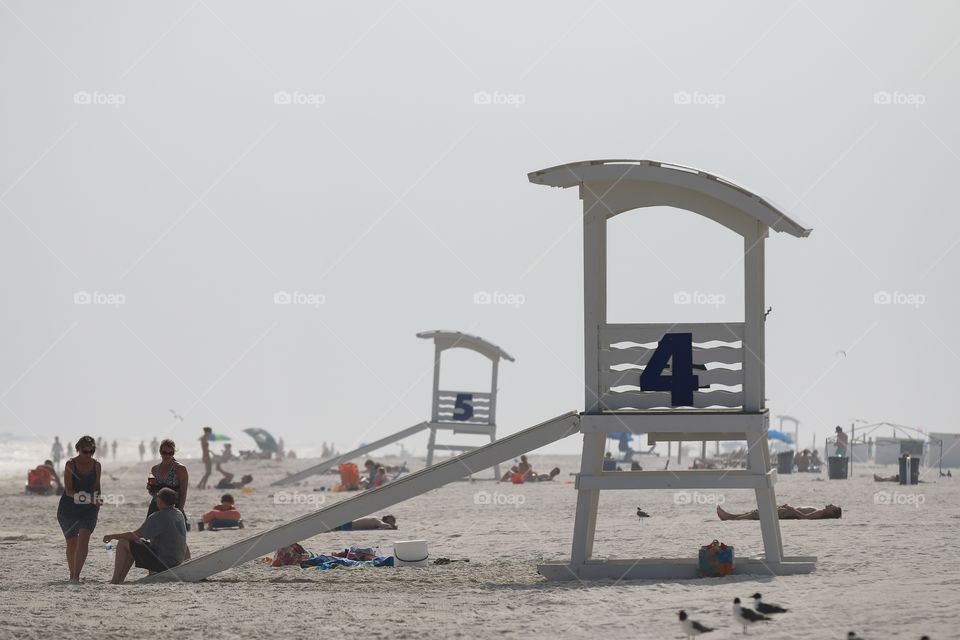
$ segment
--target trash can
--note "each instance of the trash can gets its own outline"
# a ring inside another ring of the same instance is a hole
[[[791,474],[793,471],[795,451],[785,451],[777,454],[777,474]]]
[[[848,474],[849,458],[842,456],[830,456],[828,459],[828,475],[830,480],[839,479],[848,479]]]
[[[919,483],[920,464],[921,458],[905,456],[899,459],[899,484],[904,485],[914,485]]]

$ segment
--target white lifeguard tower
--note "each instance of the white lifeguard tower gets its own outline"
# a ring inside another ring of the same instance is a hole
[[[466,452],[478,448],[477,445],[453,442],[437,443],[437,433],[446,431],[454,435],[474,435],[487,436],[492,443],[496,438],[496,423],[495,419],[499,361],[504,360],[514,363],[514,358],[498,346],[480,337],[460,332],[435,330],[416,334],[418,338],[433,340],[435,348],[431,417],[429,421],[422,422],[355,449],[328,459],[297,473],[288,475],[272,483],[273,486],[287,485],[328,470],[421,432],[429,429],[426,463],[428,467],[433,465],[436,451]],[[440,389],[442,356],[445,351],[457,348],[471,350],[491,361],[491,382],[489,391],[458,391]],[[499,465],[494,465],[493,470],[495,480],[500,478]]]
[[[784,557],[774,487],[777,472],[771,469],[767,439],[768,413],[764,403],[764,242],[769,229],[805,238],[811,232],[759,196],[723,178],[687,167],[645,160],[599,160],[567,164],[528,174],[532,183],[564,188],[578,187],[583,202],[585,393],[585,408],[578,425],[583,436],[582,466],[576,484],[578,495],[570,561],[541,565],[538,570],[549,579],[687,578],[698,575],[695,554],[683,559],[594,559],[591,555],[601,490],[652,489],[755,489],[765,555],[759,559],[737,558],[735,572],[780,575],[811,572],[815,567],[815,557]],[[653,206],[665,206],[697,213],[722,225],[743,237],[744,289],[744,322],[616,324],[607,323],[607,221],[622,212]],[[748,442],[748,470],[603,471],[603,452],[607,432],[647,433],[648,442],[742,440]]]

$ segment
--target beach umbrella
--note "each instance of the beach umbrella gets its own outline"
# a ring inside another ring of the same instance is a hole
[[[791,436],[780,431],[771,429],[768,432],[768,439],[780,440],[788,444],[792,444],[793,440]]]
[[[253,438],[256,442],[261,451],[273,453],[279,449],[273,436],[265,430],[260,428],[247,428],[242,431]]]
[[[608,432],[606,438],[619,441],[618,449],[622,452],[626,452],[630,450],[630,444],[632,440],[633,434],[625,432]]]
[[[228,441],[232,438],[224,434],[214,433],[208,436],[208,441]]]

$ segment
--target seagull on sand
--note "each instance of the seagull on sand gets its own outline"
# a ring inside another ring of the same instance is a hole
[[[854,631],[849,631],[847,635],[847,640],[864,640],[861,636],[857,635]]]
[[[693,620],[688,617],[685,611],[681,610],[679,613],[679,623],[686,638],[689,638],[714,631],[714,629],[707,627],[699,622]]]
[[[642,508],[638,506],[637,511],[637,515],[639,519],[651,517],[646,512],[642,510]]]
[[[755,593],[752,597],[754,601],[754,609],[758,612],[766,615],[784,613],[788,610],[776,605],[764,603],[762,601],[762,597],[760,593]]]
[[[733,603],[733,615],[737,622],[742,625],[744,634],[746,634],[748,626],[758,622],[773,620],[764,615],[758,613],[750,608],[742,607],[740,598],[736,597]]]

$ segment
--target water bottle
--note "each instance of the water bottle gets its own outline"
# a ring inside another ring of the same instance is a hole
[[[107,551],[108,557],[114,557],[115,547],[112,541],[107,543],[106,543],[105,547],[106,553]]]

